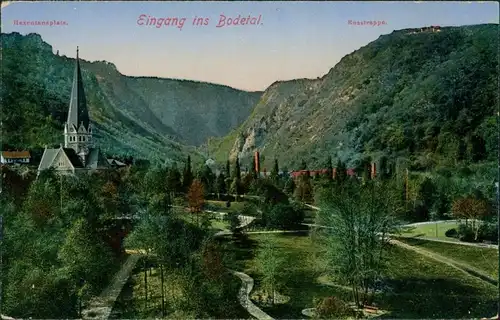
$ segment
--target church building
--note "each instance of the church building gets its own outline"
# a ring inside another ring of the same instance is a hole
[[[51,149],[45,148],[38,170],[39,173],[45,169],[54,168],[58,173],[65,174],[75,174],[81,172],[88,172],[92,170],[100,170],[110,168],[109,163],[100,150],[94,146],[92,126],[90,122],[82,78],[77,46],[77,55],[68,114],[67,121],[64,127],[64,148],[62,143],[59,148]]]

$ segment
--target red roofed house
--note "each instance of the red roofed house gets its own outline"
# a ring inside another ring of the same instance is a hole
[[[1,154],[0,158],[0,162],[3,164],[20,163],[28,164],[30,161],[31,156],[29,151],[2,151]]]
[[[306,170],[292,171],[291,173],[291,177],[296,178],[307,173],[307,171],[309,171],[310,175],[313,176],[321,174],[326,174],[328,171],[328,169],[319,169],[321,170]],[[353,169],[347,169],[346,171],[347,175],[352,177],[356,176],[355,170]],[[334,168],[334,171],[336,171],[336,168]]]

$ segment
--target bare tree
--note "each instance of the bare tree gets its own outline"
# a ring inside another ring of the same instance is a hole
[[[332,275],[346,282],[352,287],[354,300],[357,306],[371,302],[373,295],[376,280],[380,278],[384,266],[383,253],[387,246],[388,239],[386,235],[396,231],[398,224],[396,218],[402,204],[394,187],[394,181],[383,182],[374,180],[363,185],[353,180],[323,195],[321,202],[322,209],[318,215],[316,223],[327,227],[322,230],[323,239],[326,246],[326,256]]]
[[[284,258],[280,255],[278,250],[272,241],[269,238],[264,241],[263,245],[257,254],[257,264],[259,269],[263,276],[262,281],[263,287],[267,294],[272,296],[272,302],[274,305],[275,299],[275,293],[278,288],[280,284],[279,279],[279,274],[281,273],[284,263]]]
[[[187,197],[189,208],[192,213],[196,215],[198,221],[199,214],[202,212],[204,204],[204,188],[202,182],[197,179],[192,182],[192,183],[188,191]]]

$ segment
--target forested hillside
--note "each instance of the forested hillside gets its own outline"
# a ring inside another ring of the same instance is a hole
[[[109,153],[127,154],[160,161],[169,160],[178,161],[194,149],[185,145],[198,145],[211,136],[222,136],[241,123],[249,114],[260,93],[249,93],[218,85],[189,81],[153,78],[135,78],[122,75],[113,64],[105,61],[91,62],[81,60],[84,83],[92,121],[96,127],[95,133],[100,146]],[[36,34],[23,35],[12,33],[2,35],[2,110],[1,117],[4,148],[41,148],[45,145],[57,145],[62,142],[62,125],[66,118],[75,60],[55,54],[57,50],[46,43]]]
[[[443,167],[453,167],[460,162],[474,164],[497,159],[498,137],[496,120],[498,105],[498,25],[489,24],[472,26],[442,28],[440,32],[424,32],[410,35],[409,30],[400,30],[383,36],[345,57],[322,78],[314,80],[305,79],[274,83],[265,92],[246,122],[223,139],[211,143],[210,148],[221,162],[236,156],[248,163],[252,152],[258,148],[263,156],[263,166],[270,168],[275,157],[284,165],[292,169],[298,167],[302,160],[306,161],[309,168],[323,167],[328,155],[336,157],[354,166],[370,156],[374,161],[385,154],[393,163],[406,163],[414,170],[425,170]]]

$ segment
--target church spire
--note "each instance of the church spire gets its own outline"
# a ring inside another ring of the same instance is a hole
[[[79,49],[77,46],[77,53],[71,95],[69,108],[67,122],[68,128],[72,128],[70,127],[73,126],[78,130],[82,122],[86,130],[89,128],[89,117],[87,107],[85,94],[83,84],[79,59]]]

